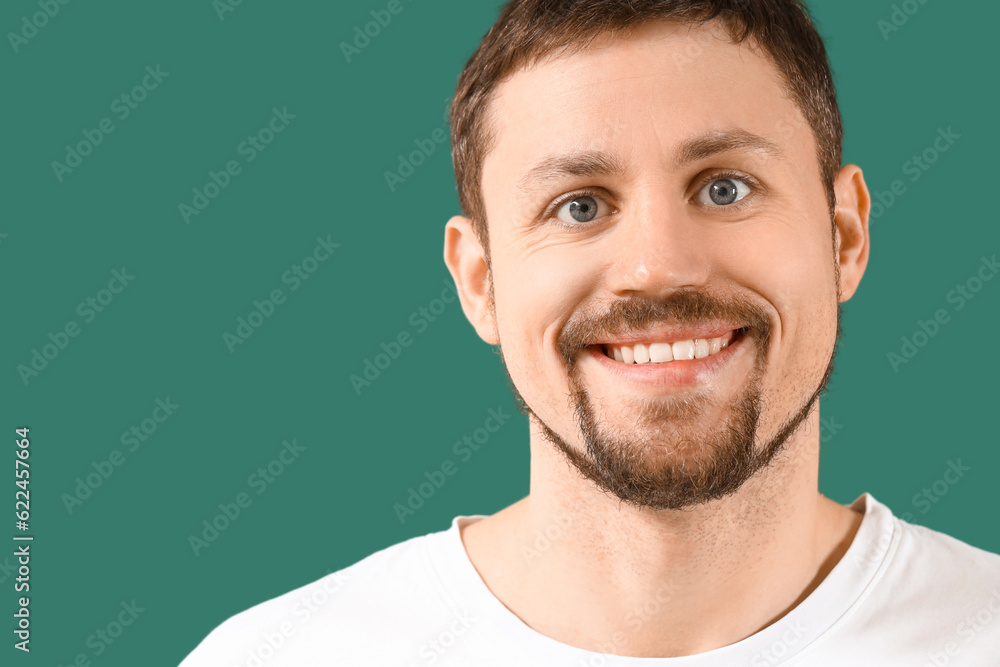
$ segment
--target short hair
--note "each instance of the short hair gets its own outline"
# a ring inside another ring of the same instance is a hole
[[[833,183],[841,165],[843,128],[825,47],[806,8],[800,0],[510,0],[463,69],[449,111],[453,161],[459,202],[465,216],[471,219],[489,258],[485,204],[482,192],[483,164],[496,139],[496,128],[490,116],[490,104],[499,85],[519,70],[529,67],[551,54],[567,54],[583,50],[597,35],[627,36],[631,30],[651,21],[672,20],[685,24],[702,24],[719,18],[736,45],[750,39],[770,57],[784,77],[784,91],[800,110],[813,131],[820,170],[832,218],[837,204]]]

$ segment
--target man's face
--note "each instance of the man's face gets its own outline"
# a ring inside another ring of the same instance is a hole
[[[764,54],[732,43],[718,24],[698,29],[664,21],[647,25],[627,40],[610,41],[602,37],[584,52],[547,61],[511,76],[499,89],[493,104],[498,138],[484,165],[483,191],[489,228],[496,330],[510,378],[541,430],[584,475],[629,503],[658,508],[678,508],[730,494],[771,458],[810,411],[831,367],[838,321],[838,285],[829,209],[820,175],[813,136],[798,107],[782,92],[780,73]]]

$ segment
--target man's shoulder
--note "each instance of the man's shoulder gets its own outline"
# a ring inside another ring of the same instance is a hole
[[[884,547],[882,565],[850,622],[859,635],[876,637],[872,644],[892,644],[892,637],[901,644],[935,654],[943,651],[950,656],[962,655],[964,661],[955,664],[979,664],[976,659],[1000,654],[1000,555],[979,548],[943,532],[909,522],[894,516],[891,522],[891,535]]]
[[[369,639],[373,629],[399,627],[431,607],[445,605],[428,548],[434,541],[446,538],[446,530],[411,538],[379,550],[349,566],[234,615],[215,628],[182,663],[180,667],[197,667],[222,664],[246,664],[252,655],[261,660],[276,656],[267,663],[273,665],[297,664],[296,660],[321,657],[320,653],[335,645],[348,652],[363,639]]]
[[[903,557],[910,568],[923,568],[928,574],[934,572],[936,581],[948,581],[954,585],[964,581],[972,585],[989,584],[994,587],[1000,587],[1000,555],[975,546],[944,532],[896,518],[896,524],[899,531],[898,557]]]
[[[854,556],[857,567],[882,564],[880,576],[903,577],[909,587],[935,586],[940,584],[957,585],[967,581],[970,585],[989,583],[993,586],[1000,586],[1000,555],[975,546],[947,533],[909,521],[910,515],[896,515],[891,508],[866,493],[857,499],[852,507],[865,513],[868,530],[864,539],[858,546]]]
[[[803,604],[797,619],[807,630],[827,613],[825,629],[787,664],[814,667],[841,665],[993,665],[1000,652],[1000,556],[933,529],[908,522],[866,493],[851,505],[866,516],[845,557]]]

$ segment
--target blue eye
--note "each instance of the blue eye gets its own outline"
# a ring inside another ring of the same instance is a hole
[[[699,192],[697,197],[699,202],[711,206],[726,207],[746,197],[750,192],[749,186],[741,179],[733,177],[717,177],[704,186]]]
[[[556,217],[562,222],[572,225],[577,225],[590,223],[598,217],[599,213],[607,214],[610,208],[604,200],[596,195],[580,194],[573,197],[560,206],[556,213]]]

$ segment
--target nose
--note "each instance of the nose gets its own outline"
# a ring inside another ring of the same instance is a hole
[[[710,240],[685,208],[685,204],[665,192],[649,190],[628,210],[623,211],[614,233],[613,258],[608,271],[607,280],[611,292],[621,297],[641,295],[654,298],[683,288],[704,287],[710,276],[710,254],[707,247]]]

